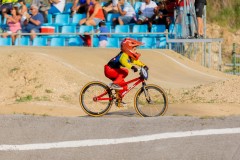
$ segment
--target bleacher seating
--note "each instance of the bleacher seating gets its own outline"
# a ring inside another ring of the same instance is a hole
[[[119,48],[120,47],[119,38],[115,37],[112,37],[108,38],[108,39],[106,47],[109,48]]]
[[[74,14],[73,16],[71,25],[78,25],[79,21],[84,18],[86,18],[86,14]]]
[[[12,46],[12,41],[10,37],[6,37],[8,38],[0,38],[0,46]]]
[[[50,45],[51,46],[65,46],[65,38],[61,37],[56,37],[58,38],[51,38]]]
[[[119,17],[121,15],[117,13],[109,13],[107,14],[106,23],[108,24],[112,24],[112,20],[115,18]]]
[[[30,40],[29,36],[24,36],[26,37],[16,38],[15,43],[16,46],[29,46],[30,44]]]
[[[142,49],[151,49],[156,48],[156,38],[150,37],[143,37],[142,39],[142,43],[145,44],[139,47]]]
[[[53,17],[52,14],[48,14],[47,17],[48,23],[51,24],[52,24],[53,20],[52,22]]]
[[[84,43],[82,39],[79,37],[71,37],[73,38],[69,38],[68,41],[68,46],[83,46],[83,42]]]
[[[131,38],[135,38],[147,36],[146,34],[134,34],[136,33],[147,33],[148,32],[148,28],[146,24],[140,25],[136,25],[138,24],[134,25],[133,26],[132,32],[133,34],[129,36],[133,37]]]
[[[94,27],[93,26],[89,26],[81,25],[79,29],[79,33],[83,33],[87,32],[90,33],[94,31]]]
[[[70,15],[68,14],[57,14],[55,18],[55,20],[53,24],[54,25],[56,25],[61,26],[70,24]]]
[[[37,37],[33,39],[33,44],[31,45],[36,46],[47,46],[47,38],[43,37]]]
[[[158,48],[165,49],[167,47],[166,38],[167,37],[160,37],[159,42]]]
[[[161,33],[165,32],[166,28],[166,26],[164,25],[157,25],[153,24],[151,29],[151,33],[156,33],[163,32]],[[149,37],[159,37],[164,36],[164,34],[150,34]]]
[[[99,38],[95,37],[93,39],[93,47],[99,47]]]
[[[70,25],[68,26],[62,26],[61,31],[61,33],[76,33],[76,26],[72,26]],[[74,34],[72,35],[59,35],[62,37],[73,37],[77,36]]]
[[[130,26],[128,25],[117,25],[116,24],[114,33],[120,33],[118,34],[113,34],[112,37],[126,37],[130,36],[123,33],[130,33]]]

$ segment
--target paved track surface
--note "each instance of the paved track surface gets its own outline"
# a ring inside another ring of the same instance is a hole
[[[85,117],[66,118],[44,117],[15,115],[3,116],[0,117],[0,124],[1,130],[0,134],[1,150],[3,144],[8,145],[39,144],[46,143],[45,144],[68,141],[76,142],[74,141],[91,140],[96,141],[100,139],[115,139],[131,137],[132,139],[139,136],[166,133],[197,131],[201,130],[205,131],[211,129],[240,128],[240,117],[226,117],[203,119],[188,117],[159,117],[155,118],[125,117],[119,117],[115,113],[104,117],[97,118]],[[173,138],[154,140],[142,142],[128,142],[120,144],[98,145],[70,148],[65,146],[57,149],[43,149],[15,151],[0,151],[0,159],[17,160],[28,160],[32,159],[36,160],[41,159],[47,160],[58,159],[64,160],[95,159],[109,160],[116,159],[154,159],[185,160],[202,159],[206,160],[221,159],[229,159],[240,160],[240,132],[233,134],[226,134],[208,135]]]

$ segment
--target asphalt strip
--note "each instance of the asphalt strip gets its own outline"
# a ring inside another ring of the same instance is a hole
[[[240,128],[225,128],[223,129],[218,129],[198,130],[193,131],[177,132],[172,132],[156,134],[139,136],[114,139],[94,139],[86,140],[72,141],[68,141],[49,143],[28,144],[18,145],[0,145],[0,151],[21,151],[38,150],[55,149],[68,148],[89,147],[93,146],[112,145],[128,143],[132,143],[143,142],[158,140],[164,139],[179,138],[189,137],[200,136],[219,135],[234,134],[240,134]]]

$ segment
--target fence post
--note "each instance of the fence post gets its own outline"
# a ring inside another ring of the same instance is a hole
[[[93,29],[91,32],[91,46],[93,49],[93,39],[94,35],[93,34]]]
[[[233,43],[233,47],[232,56],[233,70],[233,74],[236,75],[236,45],[237,44]]]
[[[220,45],[222,45],[220,41],[219,44],[219,54],[218,67],[219,71],[222,71],[222,46]]]

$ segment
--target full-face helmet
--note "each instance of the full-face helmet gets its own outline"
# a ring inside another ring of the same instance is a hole
[[[121,51],[127,54],[128,54],[129,57],[134,60],[138,60],[141,55],[141,54],[136,52],[136,51],[132,48],[137,47],[141,45],[143,45],[143,43],[134,39],[130,38],[125,38],[121,43]]]

